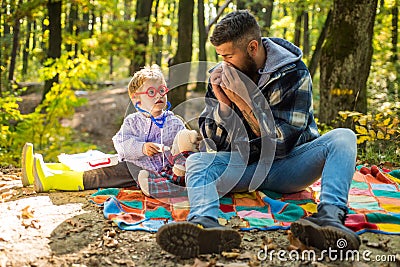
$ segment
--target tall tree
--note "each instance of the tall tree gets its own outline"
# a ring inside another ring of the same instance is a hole
[[[198,67],[197,80],[196,90],[199,91],[203,91],[205,88],[205,84],[204,82],[207,69],[207,65],[206,60],[207,62],[206,46],[207,36],[205,24],[204,7],[204,0],[198,0],[198,9],[197,18],[199,37],[199,62],[201,62]]]
[[[71,50],[77,46],[75,38],[76,38],[76,33],[78,17],[78,7],[76,2],[72,0],[70,7],[68,15],[67,28],[67,32],[69,35],[69,40],[67,44],[66,45],[66,49],[69,53],[70,52],[74,50]]]
[[[309,15],[307,10],[304,10],[303,13],[303,53],[306,58],[308,58],[310,50],[310,45],[309,41],[310,37],[309,26]]]
[[[301,35],[301,31],[302,15],[303,12],[298,10],[295,22],[294,42],[294,43],[296,46],[300,46]]]
[[[321,122],[329,124],[337,117],[338,111],[349,110],[354,110],[365,113],[367,112],[366,84],[370,69],[373,50],[372,45],[373,30],[377,4],[378,0],[355,0],[351,1],[343,0],[334,0],[332,23],[330,25],[326,42],[322,50],[320,65],[320,104],[319,117]]]
[[[173,59],[173,65],[170,69],[170,84],[173,89],[170,94],[170,102],[174,107],[186,100],[187,84],[189,80],[190,68],[190,64],[192,56],[193,23],[194,0],[179,0],[178,21],[178,47],[175,55]],[[183,67],[176,66],[183,63],[189,64],[187,66]]]
[[[9,67],[9,71],[8,80],[13,82],[14,78],[14,74],[16,63],[16,59],[18,54],[19,46],[20,22],[19,11],[19,7],[21,3],[22,0],[16,2],[16,11],[14,16],[13,31],[13,43],[12,47],[10,63]]]
[[[47,5],[48,14],[49,18],[49,30],[50,28],[48,42],[49,43],[47,53],[47,57],[53,59],[60,58],[61,54],[62,33],[61,32],[61,20],[62,4],[62,0],[48,0]],[[59,75],[58,72],[55,76],[50,79],[45,81],[45,86],[43,91],[42,100],[44,100],[46,95],[51,89],[53,83],[58,83],[59,79]]]
[[[153,0],[137,0],[135,21],[137,22],[137,27],[136,25],[134,39],[136,48],[133,52],[133,57],[130,64],[129,69],[130,75],[132,75],[142,67],[145,65],[146,59],[146,47],[148,46],[149,38],[148,34],[149,28],[149,24]]]
[[[265,12],[263,22],[264,20],[264,25],[263,30],[264,28],[264,35],[267,36],[269,35],[270,28],[272,23],[272,17],[274,2],[274,0],[268,0],[266,4],[265,5],[266,10]]]
[[[331,23],[332,19],[332,10],[329,10],[327,17],[323,26],[321,30],[311,59],[309,64],[309,68],[311,76],[312,77],[314,77],[314,75],[318,66],[318,64],[320,60],[321,52],[324,41],[325,41],[329,25]]]
[[[159,8],[160,0],[156,0],[154,11],[154,18],[155,24],[153,27],[155,26],[155,34],[153,34],[153,49],[152,58],[151,62],[155,61],[157,65],[161,66],[162,54],[162,45],[163,37],[160,33],[159,29],[162,25],[161,23],[161,19],[159,19]],[[155,59],[154,61],[153,59],[153,55]]]
[[[25,38],[24,46],[23,51],[23,63],[22,74],[25,75],[27,74],[28,66],[29,53],[30,49],[31,39],[31,33],[32,23],[31,18],[28,18],[27,20]]]
[[[398,58],[397,50],[398,38],[398,33],[399,29],[398,26],[399,6],[399,0],[395,0],[394,6],[393,6],[391,10],[392,16],[392,50],[392,58],[391,58],[393,62],[397,62]]]

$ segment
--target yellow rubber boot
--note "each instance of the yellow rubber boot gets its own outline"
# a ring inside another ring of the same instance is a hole
[[[25,144],[22,150],[21,160],[22,176],[22,183],[24,187],[34,184],[33,167],[34,158],[33,149],[33,144],[31,143],[25,143]],[[49,168],[55,170],[70,170],[70,168],[66,165],[62,163],[46,163],[45,165]]]
[[[37,193],[42,192],[47,192],[50,190],[76,191],[84,190],[83,179],[83,172],[79,172],[70,170],[54,170],[47,167],[43,160],[42,156],[39,154],[35,154],[34,159],[33,173],[34,179],[34,188]]]

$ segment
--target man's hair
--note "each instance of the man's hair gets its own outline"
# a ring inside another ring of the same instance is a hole
[[[214,46],[218,46],[225,43],[229,42],[233,42],[235,46],[243,48],[247,47],[247,44],[252,40],[257,40],[260,44],[261,40],[261,33],[260,28],[255,18],[251,13],[246,10],[238,10],[228,14],[217,23],[213,32],[210,37],[210,41]]]
[[[130,96],[134,95],[137,91],[147,80],[151,80],[160,81],[165,84],[165,80],[162,72],[160,67],[156,64],[151,65],[153,66],[146,66],[140,70],[135,73],[132,78],[128,85],[128,92]]]

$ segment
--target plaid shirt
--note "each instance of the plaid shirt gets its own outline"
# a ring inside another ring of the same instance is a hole
[[[173,173],[173,168],[174,164],[179,164],[185,166],[186,160],[189,156],[195,152],[188,151],[184,151],[174,156],[171,155],[169,158],[169,164],[164,167],[160,172],[150,172],[148,181],[149,193],[152,197],[156,198],[173,197],[186,196],[187,192],[185,185],[185,176],[178,176]]]
[[[275,127],[276,145],[275,158],[283,158],[296,146],[311,141],[319,136],[318,130],[313,115],[312,90],[312,84],[308,69],[302,61],[299,59],[287,64],[272,72],[266,72],[260,71],[261,77],[259,81],[258,87],[271,109],[275,122]],[[228,119],[221,117],[219,113],[219,104],[213,92],[211,84],[209,82],[206,97],[206,106],[201,115],[199,121],[200,130],[204,138],[209,138],[215,142],[213,149],[220,151],[228,151],[232,150],[232,144],[235,140],[234,134],[226,129],[235,129],[231,114]],[[256,138],[245,121],[244,123],[250,141]],[[238,116],[244,121],[243,117],[239,110],[234,106],[234,110]],[[258,97],[258,102],[252,101],[255,107],[260,106],[260,100]],[[271,42],[263,38],[264,46],[269,45],[265,43]]]
[[[128,161],[146,170],[158,172],[168,163],[167,157],[169,156],[170,152],[166,150],[164,158],[163,153],[158,153],[151,157],[144,155],[142,149],[145,142],[162,143],[167,146],[171,147],[177,132],[185,128],[183,122],[170,111],[167,111],[164,127],[161,129],[154,124],[151,119],[140,112],[136,112],[131,114],[126,117],[120,129],[112,139],[120,161]]]

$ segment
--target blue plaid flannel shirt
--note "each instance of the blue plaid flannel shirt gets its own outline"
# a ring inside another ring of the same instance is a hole
[[[272,112],[275,122],[276,145],[275,158],[284,158],[294,147],[310,141],[318,137],[319,133],[315,122],[313,113],[312,90],[312,82],[307,68],[301,60],[282,67],[267,77],[261,76],[258,86],[268,103]],[[219,105],[213,92],[211,84],[209,82],[206,97],[206,106],[199,119],[199,125],[202,136],[213,140],[214,144],[212,148],[218,151],[231,151],[232,138],[226,129],[230,121],[223,118],[219,115]],[[247,133],[251,140],[256,138],[249,128],[246,127]],[[234,109],[237,114],[241,112],[236,109]],[[239,114],[239,117],[244,117]]]

